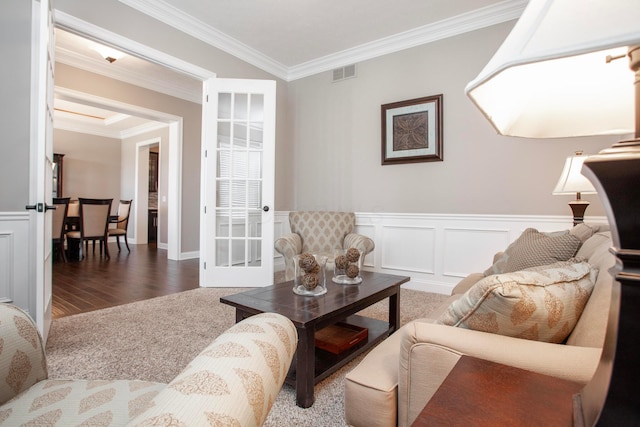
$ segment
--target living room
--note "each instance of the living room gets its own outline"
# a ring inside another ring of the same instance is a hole
[[[536,140],[498,136],[488,122],[465,95],[464,88],[480,71],[513,28],[514,18],[387,54],[354,61],[357,71],[355,77],[332,83],[330,70],[292,79],[262,70],[130,8],[115,0],[106,2],[90,10],[70,0],[60,0],[55,7],[68,16],[127,37],[152,48],[216,73],[220,77],[238,77],[276,80],[278,85],[276,143],[276,235],[286,233],[286,213],[295,210],[330,210],[357,212],[357,231],[375,239],[376,249],[365,262],[365,268],[376,272],[407,273],[415,278],[407,289],[447,294],[461,277],[490,266],[492,253],[503,248],[529,226],[548,231],[570,228],[571,219],[567,204],[569,197],[553,197],[551,193],[566,158],[577,151],[595,154],[617,142],[620,136],[584,137]],[[381,145],[380,110],[381,105],[439,94],[443,96],[443,118],[442,161],[391,165],[381,165]],[[198,138],[185,139],[183,166],[183,196],[195,201],[199,196],[197,189],[200,148]],[[596,195],[585,197],[590,203],[586,221],[605,222],[605,208]],[[186,218],[198,218],[199,204],[182,202]],[[184,249],[197,247],[198,232],[191,238],[183,236]],[[135,28],[124,25],[115,16],[138,22]]]
[[[376,271],[396,271],[412,275],[412,287],[446,293],[465,274],[485,268],[486,260],[516,237],[529,225],[548,230],[570,225],[569,197],[551,196],[566,158],[579,150],[592,155],[614,143],[618,137],[590,137],[540,141],[499,136],[464,94],[464,87],[485,64],[512,28],[514,19],[472,31],[359,62],[354,78],[332,82],[330,70],[290,81],[278,80],[276,144],[275,238],[287,231],[287,212],[291,210],[340,210],[357,212],[358,231],[375,239],[378,250],[366,258],[365,266]],[[380,105],[438,94],[443,94],[443,162],[381,165],[381,152]],[[198,257],[199,174],[200,160],[199,125],[184,120],[185,131],[192,132],[184,139],[182,245],[180,259]],[[159,101],[144,101],[147,91],[122,85],[100,76],[86,77],[87,73],[62,65],[56,79],[64,88],[100,93],[100,87],[109,85],[111,94],[148,108]],[[217,50],[219,57],[214,68],[219,77],[274,78]],[[584,195],[591,204],[586,214],[592,220],[604,222],[604,211],[597,195]],[[276,269],[283,267],[280,258],[276,258]],[[406,248],[406,254],[399,258],[400,248]],[[202,66],[202,55],[195,62]],[[474,245],[460,244],[473,240]]]

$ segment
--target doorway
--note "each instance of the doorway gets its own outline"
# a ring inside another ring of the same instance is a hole
[[[68,101],[90,105],[111,110],[123,114],[141,117],[166,124],[168,131],[167,147],[164,151],[168,153],[166,174],[167,178],[167,207],[166,212],[163,211],[161,220],[166,221],[167,227],[166,246],[168,260],[181,260],[181,221],[182,199],[181,193],[182,183],[182,148],[183,144],[182,129],[183,118],[166,113],[149,109],[63,88],[55,87],[56,98]],[[130,156],[122,156],[126,159],[130,157],[130,165],[129,169],[136,172],[131,177],[135,183],[129,195],[123,194],[124,198],[134,198],[133,210],[135,214],[130,225],[135,237],[132,242],[137,243],[139,230],[144,230],[143,235],[146,240],[147,219],[141,215],[147,215],[147,203],[141,204],[137,191],[139,178],[137,149],[133,147]]]

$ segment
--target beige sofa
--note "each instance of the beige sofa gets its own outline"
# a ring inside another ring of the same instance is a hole
[[[206,348],[169,384],[163,384],[137,380],[117,380],[113,381],[48,379],[46,359],[40,336],[31,318],[21,310],[9,304],[0,304],[0,425],[61,426],[201,426],[219,425],[256,426],[262,425],[281,388],[297,346],[297,335],[294,325],[285,317],[271,313],[260,314],[246,319],[230,328]]]
[[[582,239],[576,257],[585,259],[598,270],[592,293],[568,338],[561,343],[543,342],[434,323],[450,313],[450,303],[460,299],[481,279],[490,280],[482,273],[473,274],[462,280],[454,289],[451,297],[428,318],[415,320],[405,325],[369,353],[355,369],[348,373],[345,379],[345,417],[348,424],[354,426],[410,426],[461,356],[468,355],[585,384],[590,380],[598,365],[606,331],[613,279],[608,270],[615,264],[615,257],[609,250],[612,244],[610,232],[603,227],[582,225],[571,230]],[[504,254],[497,254],[495,262]],[[580,235],[586,229],[588,234]]]

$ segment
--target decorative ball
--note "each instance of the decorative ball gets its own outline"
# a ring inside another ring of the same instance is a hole
[[[335,258],[335,265],[337,269],[343,270],[347,268],[349,264],[346,256],[342,255],[339,255],[339,256]]]
[[[349,262],[356,262],[359,260],[360,256],[360,252],[355,248],[349,248],[346,253],[346,257]]]
[[[314,289],[318,286],[319,282],[318,277],[316,274],[305,274],[302,279],[302,284],[305,288],[310,290]]]
[[[357,265],[353,264],[349,265],[346,271],[346,273],[347,277],[352,278],[352,279],[358,276],[359,272],[359,269]]]
[[[316,275],[320,272],[321,268],[321,266],[316,262],[314,266],[313,267],[303,271],[305,271],[305,273],[313,274],[317,274]]]
[[[299,260],[299,264],[302,269],[306,272],[316,267],[317,263],[314,256],[310,253],[304,253],[300,255]]]

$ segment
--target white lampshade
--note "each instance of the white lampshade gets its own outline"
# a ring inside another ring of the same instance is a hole
[[[606,63],[607,55],[625,55],[629,46],[640,44],[640,0],[530,0],[517,24],[491,60],[475,79],[467,85],[465,91],[501,135],[540,138],[632,133],[634,129],[634,110],[633,75],[627,57]]]
[[[596,190],[591,183],[581,172],[583,163],[588,157],[577,153],[578,155],[567,158],[561,175],[553,191],[552,195],[576,195],[576,193],[587,194],[596,194]]]

